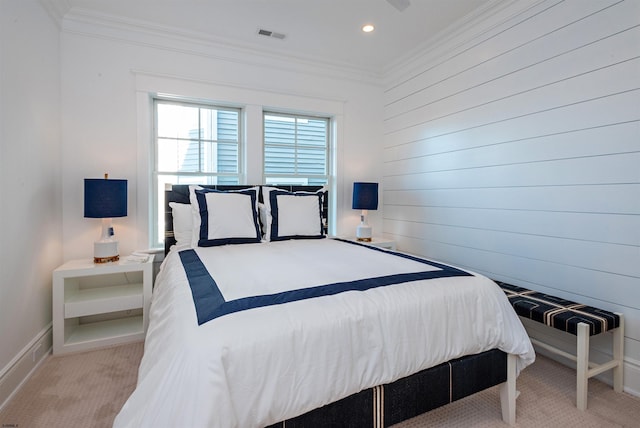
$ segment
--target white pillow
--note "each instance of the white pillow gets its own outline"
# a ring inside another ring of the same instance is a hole
[[[272,241],[291,239],[306,239],[323,238],[324,234],[322,222],[322,202],[323,192],[319,191],[315,193],[305,192],[297,192],[293,193],[271,188],[266,193],[263,188],[265,211],[268,226],[264,239]]]
[[[270,191],[277,191],[281,190],[273,187],[263,186],[262,187],[263,204],[259,204],[259,210],[260,218],[262,226],[263,238],[266,241],[270,241],[271,233],[271,225],[272,219],[270,205]]]
[[[249,189],[234,191],[223,191],[208,189],[194,189],[193,193],[197,204],[199,224],[197,231],[194,224],[194,234],[197,239],[197,246],[208,246],[260,242],[260,230],[258,222],[257,202],[259,190],[255,187]]]
[[[190,204],[186,204],[174,202],[170,202],[169,205],[172,210],[174,239],[176,240],[176,246],[191,246],[193,230],[193,224],[192,209]]]
[[[270,214],[267,214],[267,209],[264,203],[259,203],[258,206],[259,218],[261,226],[261,230],[263,239],[265,239],[268,216],[270,217]]]

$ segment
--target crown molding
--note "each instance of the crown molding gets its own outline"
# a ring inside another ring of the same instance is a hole
[[[386,67],[385,74],[389,74],[392,70],[402,66],[417,56],[429,52],[436,46],[446,44],[470,28],[494,14],[498,8],[505,7],[510,3],[510,0],[492,0],[463,17],[457,20],[432,37],[416,45],[416,47],[400,57]]]
[[[72,8],[67,0],[39,0],[40,3],[60,29],[62,28],[62,22],[66,13]]]
[[[273,49],[258,49],[254,46],[223,38],[197,32],[154,23],[111,15],[74,7],[64,15],[62,31],[66,33],[101,38],[123,43],[201,56],[213,59],[255,66],[265,66],[291,72],[355,81],[359,83],[377,86],[382,86],[382,75],[374,71],[361,69],[345,63],[324,61],[315,58],[296,55]],[[40,0],[44,1],[58,1],[65,2],[68,0]]]
[[[280,89],[269,87],[268,85],[254,86],[249,86],[242,84],[237,84],[181,74],[162,73],[141,69],[130,69],[131,73],[141,82],[151,79],[169,80],[173,80],[181,82],[191,82],[198,85],[215,86],[222,88],[233,88],[239,91],[247,91],[251,94],[247,99],[254,99],[255,93],[270,94],[282,97],[302,98],[308,100],[313,100],[326,106],[320,111],[333,112],[340,111],[342,115],[342,110],[348,99],[339,96],[319,95],[311,92],[289,91],[284,92]],[[146,93],[152,90],[143,86],[146,85],[138,83],[136,88]],[[246,100],[240,100],[237,106],[241,106],[249,102]],[[207,98],[200,100],[196,98],[195,101],[206,101]],[[230,100],[222,100],[228,103]],[[170,94],[163,94],[169,96],[173,96]],[[237,91],[233,96],[237,96]]]
[[[411,76],[436,62],[440,62],[445,58],[451,56],[453,52],[458,52],[478,39],[480,35],[505,23],[517,16],[550,0],[531,0],[518,2],[513,0],[493,0],[457,21],[433,37],[421,44],[415,49],[388,66],[382,73],[387,87],[391,79],[400,76]]]

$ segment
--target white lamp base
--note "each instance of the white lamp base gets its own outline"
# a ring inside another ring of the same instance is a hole
[[[114,237],[113,228],[111,225],[112,221],[111,218],[102,218],[102,229],[101,238],[97,241],[94,242],[94,263],[101,263],[114,262],[119,260],[118,242]]]
[[[119,260],[118,247],[118,240],[102,240],[94,242],[94,263],[101,263],[114,262]]]
[[[372,230],[371,226],[365,224],[361,224],[357,227],[356,234],[356,240],[362,242],[371,242],[372,240]]]
[[[361,215],[361,222],[358,226],[356,230],[356,240],[362,242],[372,242],[372,227],[367,224],[366,215],[368,210],[362,210]]]

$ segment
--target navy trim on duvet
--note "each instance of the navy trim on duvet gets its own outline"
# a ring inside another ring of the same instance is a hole
[[[183,264],[188,281],[191,287],[193,297],[196,308],[198,319],[198,326],[210,320],[207,308],[216,308],[226,303],[225,300],[217,285],[198,256],[193,249],[182,251],[178,253]]]
[[[429,271],[397,274],[329,284],[266,295],[253,296],[229,301],[225,300],[215,281],[211,276],[193,248],[179,252],[187,277],[191,289],[199,326],[211,320],[225,315],[250,309],[281,304],[318,297],[333,295],[349,291],[364,291],[374,288],[407,282],[440,278],[462,276],[472,276],[472,274],[456,268],[438,263],[429,261],[405,254],[382,250],[390,254],[403,257],[441,269],[437,271]],[[379,248],[366,246],[374,251]]]

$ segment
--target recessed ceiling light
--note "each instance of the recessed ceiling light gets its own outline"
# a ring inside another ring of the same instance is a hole
[[[362,31],[366,33],[370,33],[370,32],[374,31],[375,27],[371,24],[367,24],[362,27]]]

